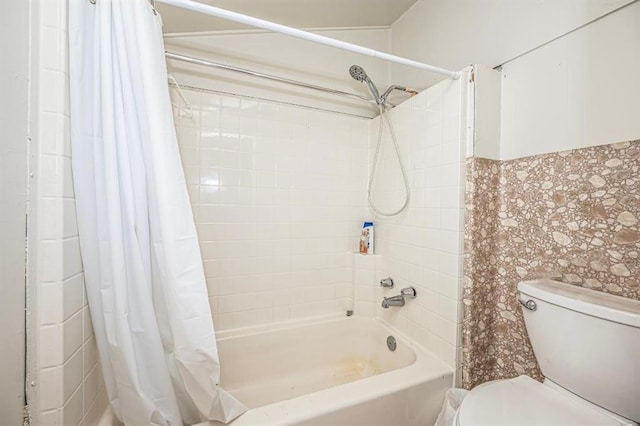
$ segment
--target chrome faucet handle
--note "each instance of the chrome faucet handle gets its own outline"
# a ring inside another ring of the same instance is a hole
[[[403,297],[410,298],[415,298],[417,295],[416,289],[412,286],[410,287],[408,287],[401,290],[401,294]]]
[[[392,278],[388,277],[380,280],[380,285],[383,287],[388,288],[392,288],[394,287],[394,283]]]

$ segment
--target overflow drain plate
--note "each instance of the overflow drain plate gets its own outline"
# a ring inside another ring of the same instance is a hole
[[[397,343],[396,339],[392,336],[388,336],[386,340],[387,346],[390,351],[395,351],[397,347]]]

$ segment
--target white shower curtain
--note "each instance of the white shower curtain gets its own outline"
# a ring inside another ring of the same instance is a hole
[[[201,258],[177,144],[168,90],[160,16],[155,14],[147,0],[97,0],[95,5],[88,0],[69,0],[72,160],[78,223],[88,300],[109,399],[118,417],[128,426],[189,424],[209,419],[227,422],[245,412],[247,408],[219,387],[220,367]]]

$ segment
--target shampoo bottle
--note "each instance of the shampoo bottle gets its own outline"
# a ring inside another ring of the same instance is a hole
[[[368,244],[368,236],[365,231],[364,228],[361,232],[361,234],[359,242],[359,253],[363,254],[367,254]]]
[[[364,222],[363,227],[363,235],[366,235],[366,254],[374,254],[374,226],[373,222]]]

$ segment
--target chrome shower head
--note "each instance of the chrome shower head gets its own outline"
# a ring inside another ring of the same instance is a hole
[[[380,104],[384,101],[381,98],[378,90],[366,73],[363,68],[357,65],[353,65],[349,68],[349,72],[351,77],[360,82],[366,83],[374,98],[376,103]]]
[[[358,81],[363,82],[367,79],[369,78],[363,68],[357,65],[353,65],[349,68],[349,72],[351,76],[351,77]]]

